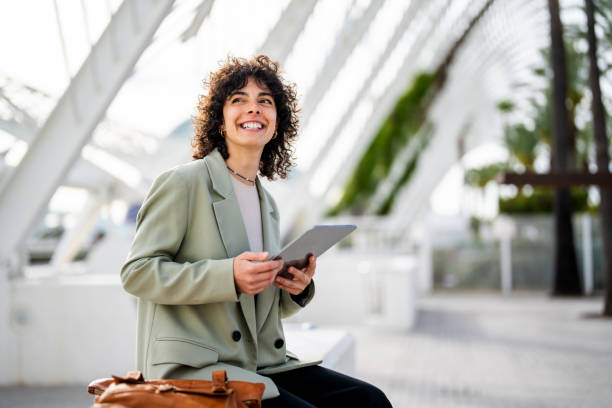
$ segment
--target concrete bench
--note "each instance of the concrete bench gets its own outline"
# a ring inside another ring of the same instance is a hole
[[[116,275],[69,274],[58,276],[41,270],[32,277],[11,282],[11,292],[9,308],[2,316],[8,316],[9,321],[0,322],[7,330],[0,330],[0,340],[8,364],[1,369],[0,385],[58,385],[79,384],[97,378],[134,369],[136,321],[135,299],[124,292]],[[354,340],[345,331],[328,328],[315,328],[309,325],[288,323],[286,327],[287,348],[304,359],[322,359],[324,366],[350,374],[354,371]]]
[[[305,360],[323,360],[322,366],[350,375],[355,375],[355,341],[353,336],[344,330],[329,328],[318,328],[308,324],[286,323],[284,329],[288,350]]]

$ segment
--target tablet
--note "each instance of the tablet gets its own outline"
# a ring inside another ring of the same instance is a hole
[[[291,280],[294,277],[287,270],[290,265],[300,269],[304,268],[308,263],[308,259],[310,254],[318,257],[357,228],[355,225],[317,225],[302,234],[302,235],[285,246],[279,253],[269,259],[276,259],[281,258],[285,261],[283,269],[278,274]]]

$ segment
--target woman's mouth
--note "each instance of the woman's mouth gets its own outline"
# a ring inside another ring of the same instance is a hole
[[[254,130],[258,130],[263,129],[264,125],[258,122],[250,121],[241,124],[240,127],[244,129]]]

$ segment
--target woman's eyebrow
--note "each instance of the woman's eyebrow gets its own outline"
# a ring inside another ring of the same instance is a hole
[[[230,97],[237,95],[239,95],[248,96],[248,94],[246,92],[242,91],[235,91],[230,94]],[[268,96],[273,97],[273,94],[269,92],[260,92],[258,95],[258,97],[264,96]]]

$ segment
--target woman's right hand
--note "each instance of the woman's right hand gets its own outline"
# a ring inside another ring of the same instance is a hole
[[[243,293],[253,295],[264,291],[268,286],[272,285],[277,274],[282,269],[283,263],[283,259],[266,261],[268,257],[268,252],[244,252],[233,259],[233,267],[234,281],[238,294]]]

